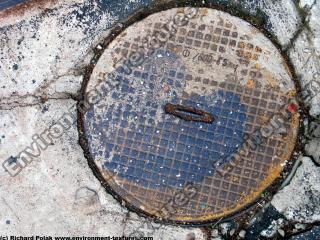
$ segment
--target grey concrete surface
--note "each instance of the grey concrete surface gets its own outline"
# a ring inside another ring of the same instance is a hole
[[[57,0],[36,5],[25,11],[8,13],[0,11],[0,160],[2,161],[17,154],[32,143],[32,135],[41,133],[57,121],[70,107],[75,114],[74,97],[79,91],[83,78],[83,69],[91,60],[95,46],[109,34],[110,27],[136,10],[146,5],[148,1],[128,0],[106,7],[100,1],[72,0],[65,1]],[[147,236],[151,235],[158,239],[184,239],[194,235],[196,240],[209,239],[201,228],[185,228],[155,224],[151,220],[142,218],[130,212],[105,191],[90,169],[79,145],[76,125],[74,124],[67,132],[38,157],[33,160],[19,175],[13,178],[1,167],[0,172],[0,235],[29,235],[33,234],[62,235],[111,235],[120,236],[129,234],[138,230]],[[320,68],[319,58],[320,50],[320,28],[319,24],[320,2],[316,0],[306,0],[296,1],[284,0],[278,1],[265,0],[261,1],[232,1],[246,8],[254,16],[262,13],[266,18],[265,26],[273,35],[288,54],[303,90],[305,104],[310,110],[310,115],[319,120],[320,110],[320,84],[319,80]],[[319,221],[319,193],[320,189],[319,180],[320,169],[308,158],[303,158],[303,162],[290,184],[275,196],[272,203],[284,216],[289,221],[308,223]],[[309,147],[308,155],[315,155],[318,147]],[[212,239],[219,239],[219,232],[215,230],[215,234]]]
[[[302,157],[302,164],[297,171],[295,175],[290,184],[276,194],[272,200],[272,204],[279,212],[283,213],[287,220],[291,220],[296,222],[307,223],[311,223],[320,221],[320,186],[319,182],[320,172],[320,168],[316,167],[310,158],[306,157]]]

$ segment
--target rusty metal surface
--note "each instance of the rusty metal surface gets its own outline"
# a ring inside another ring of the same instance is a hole
[[[83,116],[83,129],[90,153],[90,159],[96,166],[107,184],[123,199],[134,207],[144,212],[167,220],[192,222],[198,222],[217,219],[237,212],[256,200],[261,194],[280,174],[285,163],[289,160],[295,144],[299,120],[295,98],[296,92],[289,69],[276,47],[257,29],[240,19],[223,12],[212,9],[201,8],[195,17],[190,20],[186,26],[178,27],[177,33],[153,52],[146,52],[141,64],[127,68],[124,63],[144,46],[145,38],[148,34],[154,35],[178,13],[184,13],[187,9],[179,8],[154,14],[128,28],[110,43],[93,70],[86,92],[90,92],[102,81],[114,81],[108,76],[112,75],[120,85],[103,94],[100,100]],[[214,117],[214,121],[190,121],[167,113],[164,108],[168,103],[202,111],[190,111],[194,113],[208,113]]]
[[[183,105],[167,103],[166,105],[165,103],[164,109],[165,113],[173,115],[186,121],[202,122],[207,123],[211,123],[215,120],[213,116],[210,112],[206,112],[200,109],[195,108],[190,106],[183,106]]]

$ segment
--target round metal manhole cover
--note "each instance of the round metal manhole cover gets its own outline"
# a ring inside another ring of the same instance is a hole
[[[195,223],[212,220],[233,214],[254,202],[261,194],[280,174],[286,161],[290,159],[294,148],[298,130],[299,116],[295,99],[296,91],[289,69],[277,48],[257,29],[241,19],[217,10],[204,8],[176,8],[154,14],[130,26],[110,42],[98,61],[85,88],[86,97],[90,107],[82,116],[82,134],[91,164],[100,177],[115,194],[136,210],[164,219],[173,221]]]

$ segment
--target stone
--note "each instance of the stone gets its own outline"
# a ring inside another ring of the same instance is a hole
[[[243,239],[245,238],[246,232],[245,230],[241,230],[239,234],[239,236],[242,240]]]
[[[308,134],[307,132],[308,137],[313,138],[320,138],[320,123],[318,121],[314,121],[310,123],[309,124],[309,128],[307,125],[308,130]]]
[[[306,8],[307,7],[308,8],[312,6],[314,4],[315,0],[300,0],[299,3],[299,7],[302,8]]]
[[[310,158],[306,157],[301,157],[302,165],[298,168],[296,173],[289,185],[280,191],[273,197],[272,204],[277,210],[285,216],[287,220],[295,221],[301,223],[313,223],[320,220],[320,186],[319,182],[320,174],[320,168],[315,165]]]
[[[219,229],[222,235],[227,235],[230,230],[232,225],[230,224],[232,223],[227,222],[225,223],[223,223],[219,225]]]
[[[237,229],[232,228],[234,229],[231,229],[229,235],[232,236],[233,236],[236,230]]]
[[[295,225],[295,229],[300,230],[305,230],[306,228],[306,224],[296,223]]]
[[[283,219],[280,219],[276,220],[272,221],[272,222],[268,228],[262,231],[260,235],[267,238],[273,238],[275,237],[277,233],[284,224],[284,220]]]
[[[211,236],[214,237],[218,237],[219,236],[219,232],[218,229],[213,229],[211,232]]]
[[[320,139],[314,139],[312,140],[306,144],[305,149],[306,152],[308,156],[312,156],[315,161],[319,164],[320,164]]]
[[[285,236],[285,231],[281,229],[278,229],[278,233],[283,237]]]

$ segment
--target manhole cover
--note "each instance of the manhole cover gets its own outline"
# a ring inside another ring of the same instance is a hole
[[[166,220],[195,223],[221,218],[237,212],[256,200],[261,194],[280,174],[286,161],[290,159],[296,141],[299,117],[295,100],[296,91],[289,69],[277,48],[260,31],[241,19],[220,11],[204,8],[193,9],[187,8],[176,8],[154,14],[127,28],[111,42],[100,58],[93,71],[86,87],[91,108],[83,114],[82,123],[83,138],[92,165],[102,179],[114,193],[137,210]]]

